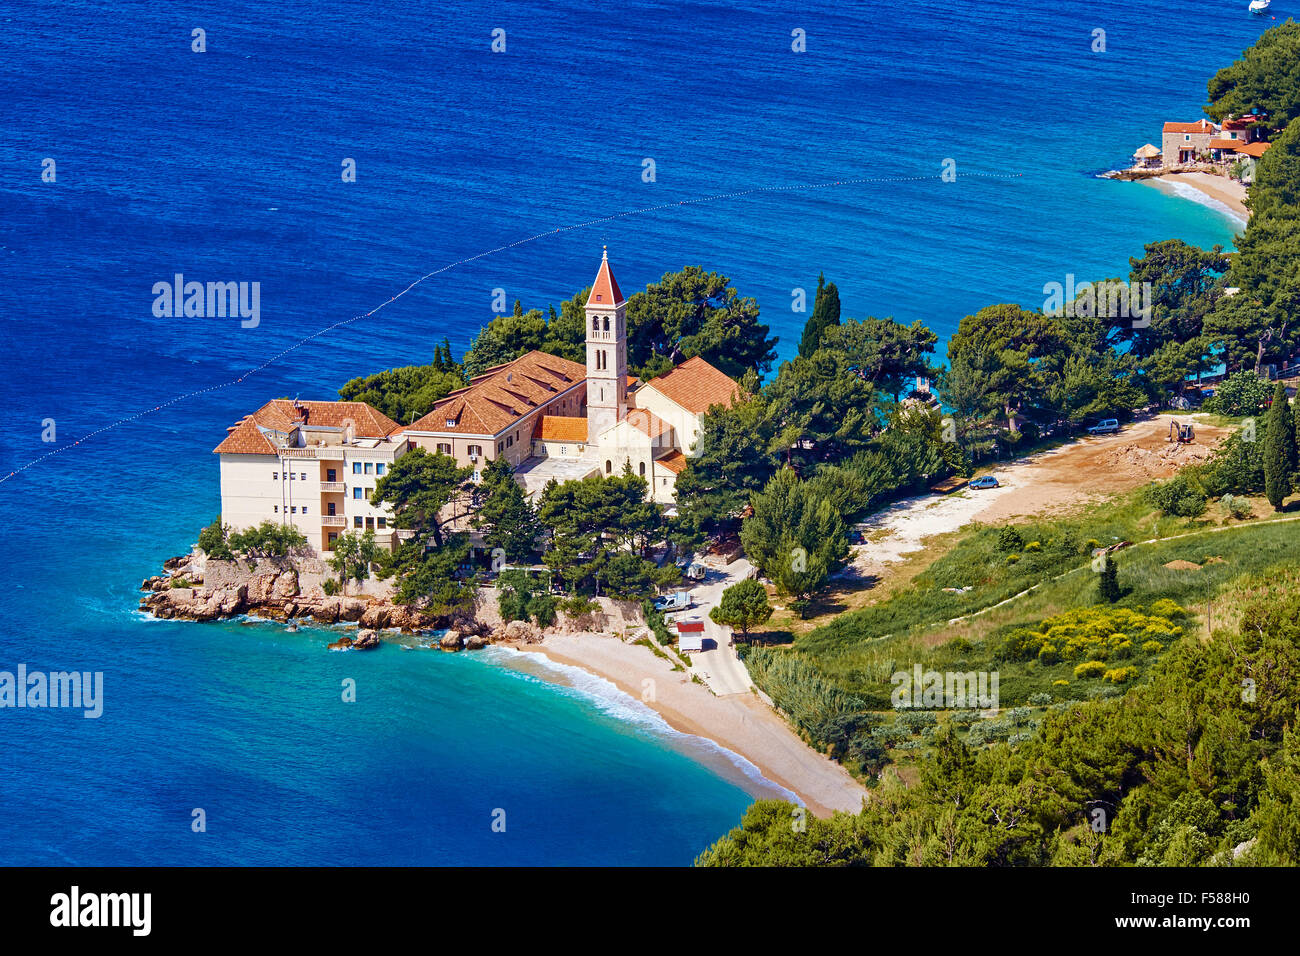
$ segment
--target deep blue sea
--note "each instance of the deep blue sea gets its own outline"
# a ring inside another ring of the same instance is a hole
[[[1274,21],[1248,16],[1245,0],[1183,2],[757,3],[738,9],[702,2],[200,3],[10,2],[0,9],[0,403],[5,419],[0,488],[0,669],[103,671],[105,714],[95,721],[67,711],[0,710],[0,864],[684,864],[739,819],[750,798],[742,774],[589,681],[561,687],[494,655],[449,655],[388,645],[371,655],[327,653],[328,633],[235,623],[205,626],[146,621],[135,613],[137,583],[186,546],[219,509],[216,446],[227,426],[271,397],[330,398],[343,380],[388,366],[425,362],[445,335],[459,353],[491,315],[493,289],[545,309],[591,282],[605,243],[625,293],[689,263],[720,271],[757,301],[789,357],[805,316],[791,311],[792,289],[814,289],[819,270],[839,285],[845,315],[922,319],[947,338],[962,316],[998,300],[1041,306],[1044,282],[1122,275],[1145,243],[1176,236],[1201,245],[1231,244],[1235,223],[1221,212],[1150,187],[1095,178],[1159,136],[1162,120],[1199,118],[1207,79]],[[260,282],[261,320],[154,318],[152,286],[179,273],[196,280]],[[685,202],[764,187],[866,179],[875,182]],[[436,273],[375,313],[301,343],[325,327],[371,312],[428,273]],[[1278,19],[1300,12],[1300,0],[1276,0]],[[341,702],[341,680],[357,681],[357,703]],[[206,811],[207,833],[191,832],[193,809]],[[947,158],[957,162],[957,182],[938,178]],[[206,53],[191,51],[193,29],[205,30]],[[805,30],[806,52],[791,51],[793,30]],[[1105,30],[1106,52],[1092,52],[1093,30]],[[494,811],[506,811],[506,833],[492,832]],[[505,53],[490,50],[496,29],[505,30]]]

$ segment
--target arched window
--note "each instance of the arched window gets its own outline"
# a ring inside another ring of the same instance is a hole
[[[644,477],[646,472],[645,463],[643,461],[639,463],[639,472],[640,476]]]
[[[593,317],[593,326],[592,331],[599,331],[600,326],[598,317]]]
[[[607,315],[604,319],[603,327],[606,332],[610,331],[610,323]]]
[[[608,459],[605,464],[605,470],[606,474],[612,473],[612,462]]]

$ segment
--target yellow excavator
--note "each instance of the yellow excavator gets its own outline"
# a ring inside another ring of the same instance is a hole
[[[1171,421],[1169,436],[1167,440],[1170,442],[1187,443],[1191,443],[1195,441],[1194,429],[1192,423],[1180,423],[1176,421]]]

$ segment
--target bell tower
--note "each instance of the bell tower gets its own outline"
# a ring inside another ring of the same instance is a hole
[[[586,328],[588,448],[592,448],[602,432],[626,418],[627,407],[626,303],[610,268],[606,249],[602,256],[602,262],[585,307]]]

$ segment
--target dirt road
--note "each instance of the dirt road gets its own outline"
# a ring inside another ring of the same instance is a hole
[[[855,548],[854,565],[861,573],[882,576],[887,566],[920,549],[925,538],[954,531],[971,522],[996,523],[1073,511],[1094,500],[1120,493],[1172,475],[1186,465],[1205,460],[1230,432],[1186,415],[1164,414],[1133,424],[1112,435],[1082,438],[1060,448],[1019,459],[992,472],[1001,484],[1000,488],[957,492],[946,497],[928,495],[901,501],[874,515],[861,525],[869,543]],[[1167,441],[1173,421],[1195,423],[1195,441],[1189,445]]]

